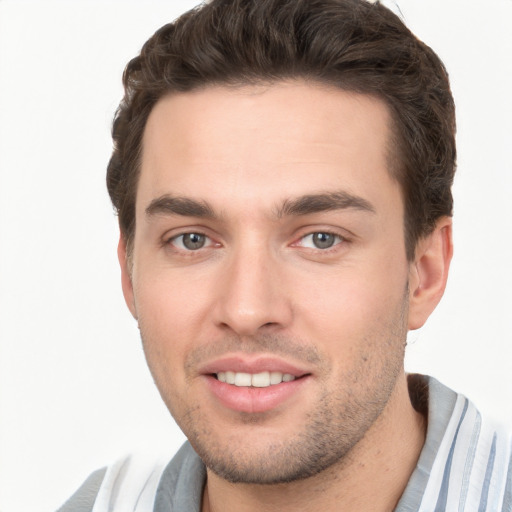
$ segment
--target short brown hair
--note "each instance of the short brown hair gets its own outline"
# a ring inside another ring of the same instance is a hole
[[[412,260],[417,241],[431,232],[440,216],[452,215],[453,200],[451,192],[456,158],[454,105],[447,74],[442,62],[430,48],[416,38],[396,15],[379,3],[371,3],[365,0],[212,0],[184,14],[175,21],[162,27],[144,45],[140,54],[129,62],[123,76],[125,95],[116,113],[113,125],[114,150],[107,171],[107,187],[114,206],[118,213],[121,231],[130,248],[135,232],[135,204],[143,134],[148,116],[158,100],[168,93],[189,91],[210,85],[240,85],[300,78],[378,97],[388,105],[394,123],[390,171],[401,186],[405,208],[404,224],[407,256]]]

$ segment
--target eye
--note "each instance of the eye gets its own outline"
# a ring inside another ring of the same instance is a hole
[[[212,242],[206,235],[199,233],[185,233],[172,238],[169,243],[170,243],[179,249],[187,251],[194,251],[210,246]]]
[[[342,242],[343,238],[340,236],[332,233],[326,232],[315,232],[305,236],[301,238],[300,243],[302,247],[317,249],[328,249]]]

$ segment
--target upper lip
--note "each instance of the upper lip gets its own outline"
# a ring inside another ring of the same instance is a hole
[[[215,374],[221,372],[231,371],[242,373],[258,374],[265,371],[274,372],[280,372],[284,374],[290,374],[296,377],[304,376],[310,372],[275,356],[258,356],[236,355],[233,354],[224,356],[202,365],[199,371],[202,374]]]

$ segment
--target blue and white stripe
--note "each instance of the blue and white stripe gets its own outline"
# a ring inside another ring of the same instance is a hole
[[[424,512],[443,512],[447,511],[470,512],[512,512],[512,477],[511,473],[512,441],[510,434],[498,428],[480,415],[468,398],[458,395],[453,411],[430,472],[430,476],[424,492],[419,511]]]

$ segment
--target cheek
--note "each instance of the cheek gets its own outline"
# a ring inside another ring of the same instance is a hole
[[[301,280],[295,280],[300,284],[293,293],[295,306],[305,315],[315,318],[326,327],[335,326],[339,330],[342,322],[347,328],[352,324],[357,325],[384,318],[389,315],[389,308],[393,308],[396,303],[402,300],[407,287],[407,270],[406,265],[390,265],[380,262],[373,265],[348,266],[337,269],[328,273],[304,274]]]
[[[183,300],[177,300],[177,294],[169,290],[167,286],[163,287],[161,282],[157,284],[139,288],[136,297],[138,304],[138,321],[145,357],[150,371],[161,396],[172,416],[177,418],[187,405],[187,388],[183,386],[185,378],[184,362],[186,357],[188,341],[193,338],[190,332],[190,326],[194,325],[193,321],[185,315],[182,308]]]
[[[188,295],[180,292],[175,283],[170,280],[166,281],[160,277],[156,279],[148,276],[139,276],[134,285],[135,300],[139,325],[145,354],[151,371],[158,384],[167,382],[172,387],[172,382],[182,371],[186,348],[189,341],[194,338],[192,330],[196,324],[193,312],[193,294]],[[188,307],[183,308],[185,300]]]
[[[204,288],[183,277],[183,273],[176,272],[162,271],[156,268],[154,272],[135,275],[134,280],[134,294],[139,319],[146,324],[145,326],[152,331],[159,332],[165,337],[177,337],[181,336],[198,324],[198,318],[204,305]]]
[[[397,339],[402,337],[407,284],[407,266],[385,261],[382,265],[372,264],[342,268],[330,275],[318,275],[303,279],[301,287],[296,291],[294,300],[298,330],[308,332],[312,342],[322,343],[324,350],[330,352],[333,360],[345,367],[349,361],[364,358],[370,358],[371,354],[392,343],[401,344]]]

